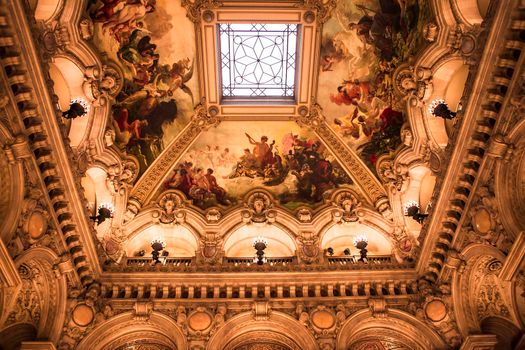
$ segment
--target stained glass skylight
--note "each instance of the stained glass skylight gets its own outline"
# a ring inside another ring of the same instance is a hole
[[[295,75],[298,25],[294,24],[259,24],[219,24],[219,31],[221,62],[221,76],[222,80],[221,89],[223,98],[247,97],[256,98],[260,97],[267,98],[283,97],[288,98],[295,98]]]

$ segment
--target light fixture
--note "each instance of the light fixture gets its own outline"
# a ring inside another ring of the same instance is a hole
[[[367,260],[367,252],[368,252],[366,248],[368,244],[368,240],[366,236],[362,235],[357,235],[359,236],[354,237],[353,242],[354,246],[360,250],[360,258],[357,260],[361,262],[366,262]]]
[[[63,112],[62,111],[62,116],[66,119],[73,119],[86,115],[89,111],[89,106],[88,102],[81,98],[78,98],[71,100],[71,102],[68,110]]]
[[[114,209],[113,205],[110,203],[102,203],[98,206],[97,210],[97,214],[96,216],[92,216],[91,219],[93,220],[99,225],[106,220],[111,218],[113,217]]]
[[[254,259],[254,263],[256,263],[259,265],[263,265],[267,260],[265,256],[264,255],[264,251],[267,247],[268,246],[268,242],[264,237],[258,236],[259,237],[255,237],[253,242],[253,246],[256,250],[256,256]]]
[[[329,256],[333,256],[334,254],[334,249],[332,247],[328,247],[326,250],[326,252],[327,252]]]
[[[418,202],[412,200],[408,201],[407,201],[404,208],[405,216],[411,217],[416,221],[421,224],[422,224],[424,220],[428,215],[420,212],[420,207]]]
[[[444,119],[452,119],[456,116],[456,112],[451,111],[448,106],[446,102],[442,99],[435,99],[437,100],[433,100],[429,107],[429,111],[432,115],[436,117],[440,117]]]
[[[152,253],[152,257],[154,262],[154,264],[160,263],[160,261],[159,257],[162,250],[166,247],[166,243],[159,238],[154,238],[151,242],[151,248],[153,249]]]
[[[343,254],[348,256],[351,255],[351,252],[349,248],[346,248],[343,252]]]

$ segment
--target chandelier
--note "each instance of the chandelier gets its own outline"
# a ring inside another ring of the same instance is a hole
[[[367,262],[367,252],[368,252],[366,248],[368,244],[368,240],[366,236],[362,235],[359,235],[355,237],[354,236],[353,243],[356,248],[360,250],[360,257],[357,261],[364,262],[362,263]]]
[[[159,259],[161,251],[165,249],[166,245],[164,241],[159,238],[154,238],[151,242],[151,248],[153,249],[152,253],[152,257],[154,262],[154,264],[160,263],[160,259]]]
[[[267,260],[265,256],[264,255],[264,251],[267,247],[268,246],[268,242],[264,237],[258,236],[256,237],[255,237],[253,242],[253,246],[256,250],[256,255],[254,259],[254,263],[256,263],[259,265],[263,265]]]
[[[444,119],[452,119],[456,116],[456,112],[451,111],[448,106],[446,102],[442,99],[435,99],[437,100],[433,100],[429,107],[429,111],[432,115],[436,117],[440,117]]]
[[[106,220],[112,218],[114,213],[114,207],[112,203],[102,203],[98,206],[97,210],[97,214],[96,216],[92,216],[91,219],[95,221],[98,225],[105,221]]]
[[[78,98],[71,100],[71,102],[68,110],[63,112],[62,113],[62,117],[66,119],[73,119],[86,115],[89,111],[89,103],[83,99],[81,98]]]
[[[424,220],[428,215],[420,212],[420,207],[418,202],[411,200],[406,202],[404,209],[405,216],[411,217],[416,221],[421,224],[422,224]]]

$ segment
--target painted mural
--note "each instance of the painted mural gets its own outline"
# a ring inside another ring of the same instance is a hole
[[[196,142],[187,152],[173,170],[171,177],[164,183],[164,189],[177,189],[184,193],[196,205],[204,209],[213,206],[228,206],[236,204],[246,193],[256,187],[261,187],[270,191],[282,204],[291,209],[304,205],[314,206],[322,203],[323,199],[336,188],[351,186],[352,181],[323,144],[313,135],[292,122],[223,122],[216,128],[202,134]]]
[[[375,162],[380,155],[394,151],[401,143],[400,130],[405,120],[404,109],[404,102],[394,95],[393,82],[393,73],[400,64],[407,61],[423,47],[423,26],[430,17],[429,1],[407,0],[347,0],[339,1],[332,15],[323,28],[318,99],[325,114],[332,126],[361,157],[370,168],[375,171]]]
[[[108,59],[119,65],[124,74],[124,86],[113,105],[110,125],[115,133],[115,145],[123,152],[135,156],[139,161],[141,174],[147,168],[188,122],[193,112],[195,101],[199,99],[198,80],[194,71],[196,51],[193,24],[186,17],[186,11],[181,7],[180,0],[88,0],[87,12],[95,25],[93,43]]]

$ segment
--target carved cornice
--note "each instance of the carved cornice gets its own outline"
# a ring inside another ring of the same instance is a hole
[[[484,152],[488,147],[488,141],[504,114],[510,92],[520,76],[519,71],[523,66],[524,57],[512,59],[502,59],[497,57],[510,56],[514,40],[510,39],[501,42],[500,38],[507,32],[506,38],[511,36],[519,30],[507,27],[510,16],[518,10],[510,6],[504,6],[500,5],[492,20],[491,31],[486,42],[484,54],[478,67],[477,77],[471,92],[468,104],[462,116],[462,126],[449,148],[448,153],[454,147],[445,178],[449,180],[441,184],[440,200],[432,210],[441,215],[434,215],[432,221],[426,229],[430,232],[435,232],[435,236],[426,240],[419,263],[420,271],[425,274],[425,278],[431,281],[436,281],[444,264],[444,256],[438,252],[444,247],[451,248],[458,240],[458,234],[471,201],[479,181],[479,175],[483,169],[488,157]],[[510,68],[511,78],[504,83],[498,77],[509,72]],[[497,65],[491,65],[495,60]]]
[[[90,231],[88,227],[79,224],[79,220],[74,220],[73,217],[84,217],[84,208],[79,206],[80,201],[70,197],[75,196],[76,192],[66,190],[77,186],[73,175],[70,170],[70,161],[62,137],[63,131],[59,129],[57,119],[57,111],[49,94],[41,59],[35,46],[26,16],[21,2],[2,2],[2,18],[1,25],[4,34],[0,44],[3,48],[2,64],[8,79],[18,77],[11,85],[21,121],[25,126],[25,132],[28,136],[30,149],[40,172],[41,182],[46,191],[47,200],[52,211],[56,226],[60,227],[64,242],[75,261],[76,269],[83,284],[87,285],[93,281],[93,271],[83,247],[92,247],[92,241],[86,242],[85,238],[90,236]],[[82,235],[81,230],[88,230],[88,235]],[[92,259],[95,254],[89,254]]]

